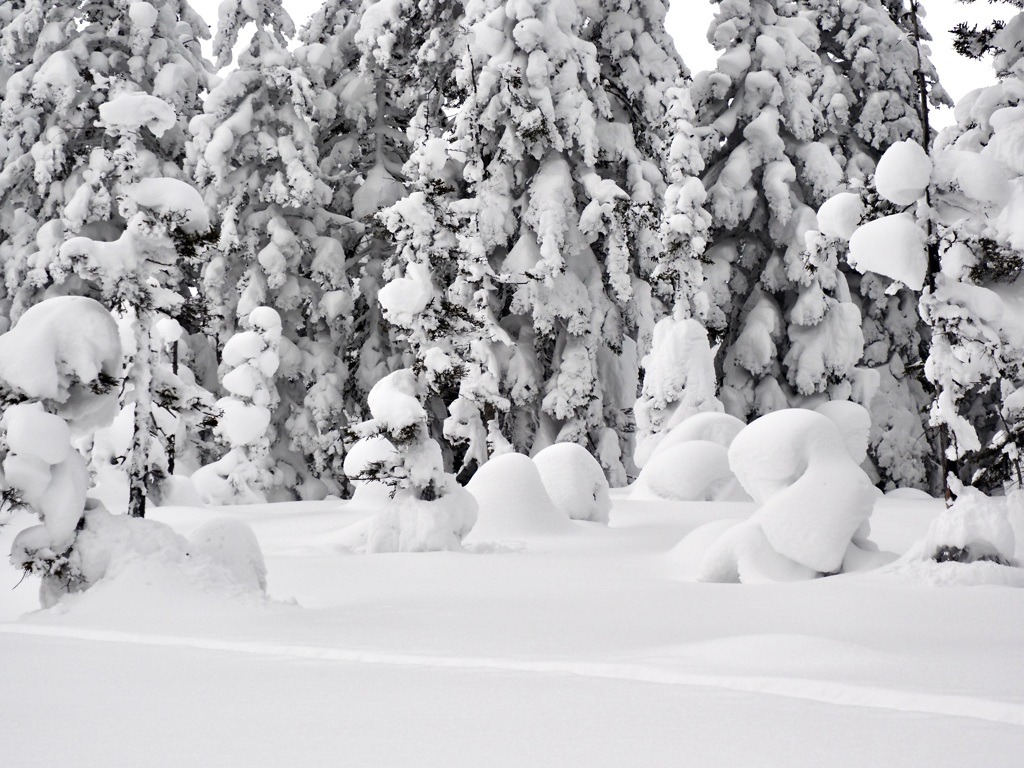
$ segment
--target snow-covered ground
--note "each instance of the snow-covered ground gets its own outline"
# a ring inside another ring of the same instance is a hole
[[[950,586],[949,574],[1003,566],[948,563],[883,569],[788,584],[709,584],[693,582],[700,540],[676,546],[692,529],[710,521],[749,516],[752,503],[633,501],[616,494],[609,525],[574,521],[566,531],[525,533],[522,542],[467,542],[468,552],[362,555],[345,548],[345,527],[366,517],[370,508],[358,502],[315,502],[206,509],[167,507],[150,513],[186,536],[216,515],[242,519],[254,529],[266,558],[270,597],[215,585],[157,561],[140,561],[48,611],[37,611],[36,586],[5,563],[0,569],[0,763],[90,766],[781,766],[1019,766],[1024,758],[1024,591],[1000,586]],[[923,537],[941,502],[888,496],[875,506],[871,537],[883,549],[901,553]],[[0,552],[35,518],[21,514],[0,531]]]

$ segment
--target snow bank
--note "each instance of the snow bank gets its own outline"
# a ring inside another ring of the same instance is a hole
[[[190,537],[188,544],[190,557],[204,558],[225,568],[231,575],[235,583],[251,590],[265,592],[267,585],[266,577],[267,571],[263,555],[255,534],[247,524],[234,518],[220,518],[206,523],[197,528]]]
[[[532,458],[548,494],[555,506],[570,519],[607,523],[611,506],[608,483],[600,464],[586,449],[576,443],[557,443],[541,450]]]
[[[493,458],[479,469],[466,488],[476,499],[479,505],[479,513],[476,525],[466,538],[466,542],[521,540],[570,533],[575,529],[565,513],[557,508],[547,492],[536,464],[526,456],[516,453],[508,453]]]

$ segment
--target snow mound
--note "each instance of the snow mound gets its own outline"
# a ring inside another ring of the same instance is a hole
[[[765,415],[751,423],[735,439],[728,451],[729,465],[748,494],[760,505],[749,522],[725,534],[708,555],[700,578],[715,581],[806,578],[841,571],[851,542],[863,532],[876,498],[881,495],[850,454],[843,434],[830,417],[809,410],[785,409]],[[850,417],[854,411],[842,409]]]
[[[479,505],[478,521],[466,539],[467,542],[518,540],[569,533],[574,530],[572,523],[566,515],[556,507],[547,492],[536,464],[527,456],[516,453],[508,453],[493,458],[480,468],[467,486],[467,490],[475,497]]]
[[[224,567],[233,577],[237,584],[262,592],[266,591],[267,583],[266,578],[267,570],[262,551],[255,535],[250,526],[239,520],[231,518],[218,518],[202,525],[193,532],[189,539],[189,554],[193,557],[205,558]]]
[[[725,518],[700,525],[691,531],[665,555],[675,577],[683,580],[694,581],[698,579],[707,554],[726,532],[743,521],[735,518]]]
[[[656,452],[642,470],[631,492],[631,498],[652,498],[683,501],[741,500],[745,498],[730,467],[727,447],[705,440],[692,440],[677,444]]]
[[[611,506],[608,483],[600,464],[587,450],[577,443],[555,443],[541,450],[532,459],[535,464],[548,495],[559,510],[571,519],[607,523]]]
[[[455,484],[444,496],[429,501],[415,498],[403,490],[374,514],[367,534],[366,551],[370,553],[455,551],[461,550],[463,540],[473,527],[477,519],[478,511],[477,501],[467,490]]]
[[[192,545],[168,526],[154,520],[111,514],[100,506],[86,510],[81,528],[61,570],[56,574],[44,576],[40,589],[40,600],[43,607],[48,608],[67,598],[89,590],[112,587],[118,593],[126,592],[129,599],[126,604],[151,601],[163,584],[173,591],[187,590],[218,593],[224,596],[250,594],[262,595],[263,589],[255,577],[255,565],[243,574],[239,566],[242,551],[249,560],[261,563],[263,559],[254,538],[242,544],[243,535],[235,530],[233,543],[230,534],[222,534],[224,542],[218,553],[214,533],[207,537],[206,549],[191,553]],[[35,526],[22,532],[16,540],[16,547],[23,537],[41,526]],[[265,567],[262,578],[265,585]]]

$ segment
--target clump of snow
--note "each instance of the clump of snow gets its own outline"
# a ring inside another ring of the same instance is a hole
[[[122,349],[117,325],[109,311],[96,301],[87,297],[65,296],[47,299],[29,308],[10,331],[0,336],[0,385],[27,398],[52,401],[56,404],[66,405],[75,412],[71,421],[86,421],[91,412],[87,406],[92,405],[101,409],[109,407],[110,398],[94,394],[92,385],[105,377],[111,382],[115,381],[121,367]]]
[[[127,132],[138,132],[144,125],[158,138],[175,125],[177,120],[173,107],[162,99],[148,94],[135,92],[125,92],[100,105],[99,109],[101,125]]]
[[[406,268],[406,276],[393,279],[378,291],[377,298],[388,321],[402,327],[410,327],[415,323],[434,296],[435,292],[426,266],[416,263],[409,263]]]
[[[479,513],[476,525],[466,539],[467,542],[523,541],[536,537],[565,534],[573,531],[573,525],[566,514],[557,508],[547,492],[536,464],[526,456],[516,453],[507,453],[493,458],[480,468],[467,486],[467,490],[475,497],[479,505]]]
[[[828,237],[844,240],[849,240],[859,225],[865,211],[863,200],[860,195],[854,192],[842,192],[831,197],[822,204],[817,213],[818,230]]]
[[[89,474],[84,458],[70,448],[70,432],[64,419],[45,412],[41,403],[24,403],[11,406],[5,410],[0,426],[6,433],[9,451],[3,462],[5,485],[18,491],[23,503],[38,514],[48,535],[46,546],[58,552],[69,546],[84,509],[89,482]]]
[[[871,271],[902,283],[912,290],[920,291],[923,287],[927,269],[927,253],[924,233],[912,213],[900,213],[875,219],[858,228],[851,238],[849,246],[849,263],[861,273]]]
[[[847,449],[843,434],[830,417],[809,410],[785,409],[764,416],[751,423],[734,440],[728,452],[730,467],[747,492],[760,507],[740,530],[730,531],[710,552],[701,577],[707,580],[745,580],[743,563],[750,580],[801,578],[841,571],[851,543],[862,538],[875,501],[880,494]],[[852,409],[834,408],[841,420],[856,425]],[[859,456],[860,439],[850,441]]]
[[[571,519],[607,523],[611,506],[608,483],[600,464],[586,449],[576,443],[556,443],[538,452],[533,459],[549,497],[558,509]]]
[[[344,461],[343,470],[354,486],[353,500],[367,501],[389,499],[393,490],[379,480],[366,480],[360,478],[375,464],[379,465],[396,457],[397,452],[393,444],[381,435],[359,439],[349,450]]]
[[[191,185],[180,180],[168,177],[144,178],[126,188],[126,192],[138,206],[146,208],[164,216],[171,216],[178,220],[183,230],[192,233],[206,232],[211,227],[206,205],[198,191]]]
[[[890,146],[879,160],[875,171],[874,180],[875,187],[881,196],[897,205],[906,206],[917,202],[925,193],[931,177],[932,164],[928,155],[920,144],[912,140],[898,141]]]

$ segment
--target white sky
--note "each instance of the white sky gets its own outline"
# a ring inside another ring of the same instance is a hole
[[[948,30],[961,21],[985,25],[993,18],[1009,19],[1015,10],[1006,5],[978,0],[971,5],[965,5],[955,0],[922,0],[927,10],[926,25],[933,36],[932,59],[938,70],[942,84],[955,100],[971,90],[989,83],[994,79],[989,61],[975,62],[955,54]],[[669,0],[670,6],[668,26],[687,65],[692,72],[713,68],[716,56],[705,36],[716,6],[708,0]],[[301,26],[312,12],[320,6],[320,0],[285,0],[284,5],[292,15],[297,26]],[[216,22],[216,9],[220,0],[191,0],[191,4],[199,11],[213,28]],[[951,121],[951,115],[938,118],[940,123]]]

